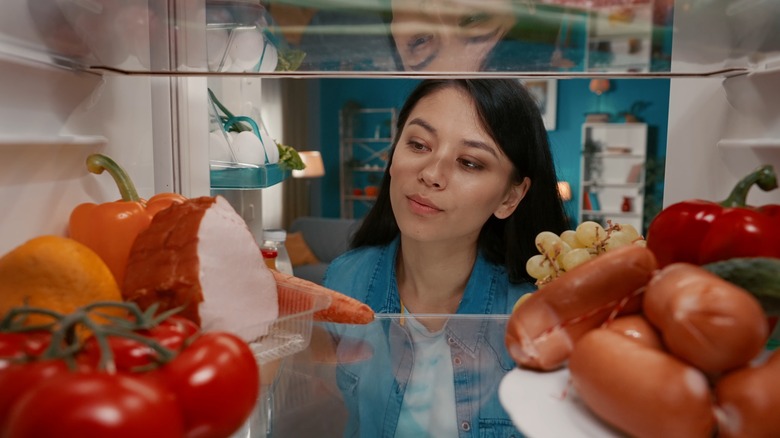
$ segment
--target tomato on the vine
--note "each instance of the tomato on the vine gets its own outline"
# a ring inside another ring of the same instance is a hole
[[[199,327],[193,322],[185,318],[173,315],[169,317],[153,328],[133,332],[156,342],[162,346],[178,353],[185,347],[185,343],[199,332]],[[147,365],[158,362],[158,355],[153,348],[136,340],[121,336],[108,336],[107,339],[113,354],[113,360],[118,371],[131,372]],[[101,350],[95,338],[91,337],[85,342],[82,353],[85,361],[96,366],[100,362]]]
[[[258,365],[250,348],[243,340],[229,333],[204,333],[179,354],[177,358],[150,374],[149,377],[164,383],[175,393],[183,414],[186,436],[190,438],[216,438],[228,436],[237,430],[249,416],[258,399],[260,378]]]
[[[0,412],[0,436],[10,416],[10,411],[23,394],[32,388],[49,379],[60,374],[68,373],[68,367],[63,361],[55,360],[44,360],[27,363],[15,363],[10,365],[4,369],[0,369]]]
[[[167,388],[154,382],[124,374],[109,374],[101,372],[82,372],[57,375],[31,389],[14,405],[5,429],[5,436],[17,438],[38,437],[97,437],[102,436],[114,438],[152,436],[163,438],[170,437],[181,437],[183,433],[183,422],[176,400]]]
[[[42,354],[49,345],[51,341],[51,335],[50,331],[37,330],[25,332],[0,332],[0,370],[8,366],[13,362],[23,361],[36,358]]]

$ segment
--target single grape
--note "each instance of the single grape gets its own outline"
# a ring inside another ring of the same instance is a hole
[[[621,230],[627,235],[629,242],[632,242],[638,239],[642,239],[642,237],[636,229],[635,227],[629,224],[620,224]]]
[[[535,255],[528,259],[526,266],[527,273],[532,277],[538,280],[543,280],[554,275],[555,271],[549,259],[540,254],[541,255]]]
[[[579,241],[576,237],[576,231],[572,230],[567,230],[560,234],[560,238],[572,248],[583,248],[584,246]]]
[[[573,249],[569,244],[562,240],[561,245],[561,250],[555,260],[558,267],[560,267],[562,258]]]
[[[570,271],[575,267],[589,260],[594,257],[587,249],[583,248],[575,248],[566,254],[561,260],[561,266],[564,271]]]
[[[618,229],[609,233],[604,246],[604,250],[607,252],[623,246],[626,246],[631,244],[633,240],[630,234],[621,229]]]
[[[543,231],[536,236],[535,243],[540,254],[545,255],[551,260],[555,260],[559,254],[563,251],[563,242],[557,234],[547,231]]]
[[[585,221],[576,228],[576,237],[577,239],[583,247],[596,247],[606,238],[606,230],[599,223],[592,221]]]

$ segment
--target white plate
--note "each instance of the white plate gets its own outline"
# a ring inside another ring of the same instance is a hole
[[[539,372],[516,368],[504,377],[499,387],[499,400],[516,427],[529,438],[616,438],[625,436],[596,417],[588,410],[569,383],[569,372],[567,368],[552,372]]]

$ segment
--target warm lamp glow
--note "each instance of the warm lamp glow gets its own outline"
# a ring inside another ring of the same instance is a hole
[[[571,194],[571,190],[570,185],[568,182],[562,181],[558,183],[558,189],[559,197],[560,197],[562,201],[567,201],[571,200],[572,195]]]
[[[597,95],[600,95],[610,90],[610,81],[607,79],[591,79],[589,86],[590,91]]]
[[[293,170],[291,175],[295,178],[311,178],[322,177],[325,173],[323,160],[319,151],[302,151],[298,153],[306,167],[302,170]]]

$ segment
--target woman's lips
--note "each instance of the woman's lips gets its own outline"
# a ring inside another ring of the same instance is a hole
[[[408,197],[410,208],[414,213],[421,214],[428,214],[437,213],[443,211],[436,204],[424,197],[418,195],[414,195]]]

